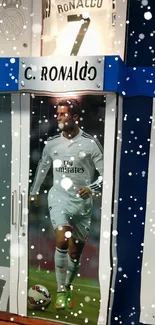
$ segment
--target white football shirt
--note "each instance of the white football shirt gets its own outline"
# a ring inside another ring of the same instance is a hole
[[[43,55],[111,55],[115,54],[114,45],[115,28],[112,21],[112,0],[49,0],[48,17],[45,18],[43,22]]]
[[[84,132],[80,128],[80,130],[77,136],[70,140],[64,137],[62,133],[53,137],[49,138],[43,150],[42,156],[37,168],[33,183],[29,193],[33,195],[39,193],[40,187],[44,180],[51,166],[52,166],[53,170],[53,185],[52,189],[61,195],[68,195],[74,199],[79,197],[78,192],[80,188],[87,186],[93,191],[96,192],[101,191],[102,186],[103,164],[103,150],[101,145],[99,141],[95,138],[88,134]],[[95,169],[97,169],[100,175],[96,181],[92,183],[94,176]]]

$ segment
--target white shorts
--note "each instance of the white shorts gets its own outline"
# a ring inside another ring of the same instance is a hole
[[[91,221],[92,207],[92,200],[90,199],[84,200],[80,199],[75,201],[70,198],[63,197],[62,201],[59,195],[59,199],[55,200],[52,196],[52,199],[49,191],[48,200],[48,206],[50,214],[50,217],[54,230],[62,226],[68,226],[72,228],[73,230],[72,235],[75,240],[79,240],[80,242],[84,242],[87,240],[89,233]]]

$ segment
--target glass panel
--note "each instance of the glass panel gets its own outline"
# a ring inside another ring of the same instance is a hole
[[[92,325],[96,325],[98,320],[100,305],[100,292],[98,275],[99,271],[99,251],[101,207],[101,197],[102,191],[100,174],[102,175],[105,110],[106,98],[102,95],[89,95],[60,98],[31,95],[30,120],[30,164],[29,179],[31,196],[29,198],[29,254],[28,305],[28,315],[63,322],[72,323],[80,325],[86,323],[90,320]],[[41,300],[50,301],[40,293],[40,286],[45,286],[51,295],[51,302],[47,309]],[[42,179],[39,195],[39,202],[33,200],[33,196],[38,190],[37,180],[40,170],[40,177],[46,174]],[[72,292],[74,296],[74,307],[72,310],[72,300],[67,299]],[[62,301],[65,305],[65,310],[58,310]],[[56,305],[57,291],[61,294],[60,299],[57,299],[57,309]],[[42,153],[44,157],[44,165],[40,165]],[[95,182],[91,187],[91,195],[87,187]],[[78,259],[83,248],[81,261]],[[72,291],[67,292],[70,283]],[[47,165],[52,167],[48,171]],[[69,246],[69,254],[66,252]]]
[[[0,210],[1,222],[2,226],[0,228],[0,311],[9,311],[9,289],[10,281],[9,277],[10,273],[10,238],[11,228],[10,221],[11,203],[10,205],[11,199],[11,140],[11,94],[0,94]]]

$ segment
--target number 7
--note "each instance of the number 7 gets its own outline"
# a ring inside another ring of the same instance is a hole
[[[84,20],[84,22],[81,26],[78,34],[77,35],[76,39],[75,41],[70,55],[77,55],[79,51],[81,45],[85,35],[88,29],[90,22],[90,18],[85,19],[81,16],[83,15],[71,15],[67,16],[67,18],[68,22],[79,21]]]

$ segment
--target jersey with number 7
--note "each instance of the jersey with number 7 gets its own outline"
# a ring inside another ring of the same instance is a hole
[[[44,9],[43,36],[43,55],[110,55],[114,54],[114,35],[115,31],[112,22],[112,0],[46,0],[46,6]]]

